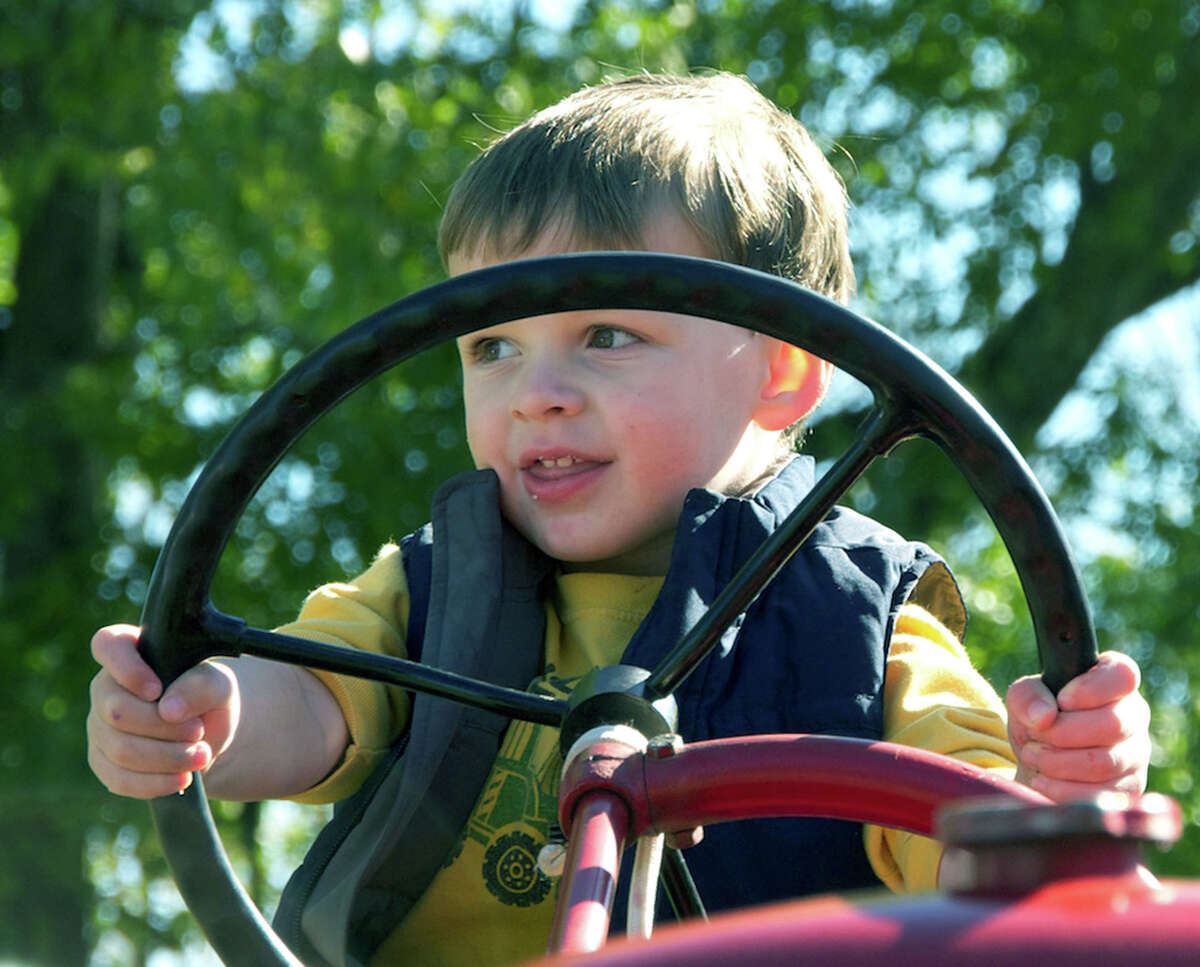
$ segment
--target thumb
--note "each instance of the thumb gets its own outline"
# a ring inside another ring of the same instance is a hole
[[[203,738],[209,747],[211,759],[209,764],[226,751],[232,742],[240,720],[241,700],[236,673],[224,662],[209,660],[186,672],[170,686],[159,704],[160,716],[167,721],[185,721],[196,718],[203,726]]]
[[[233,674],[222,665],[211,661],[205,661],[184,673],[169,686],[159,703],[159,715],[168,722],[182,722],[191,718],[204,717],[213,710],[227,706],[234,694]]]
[[[1015,681],[1008,690],[1005,700],[1010,722],[1010,728],[1017,724],[1022,727],[1021,732],[1045,730],[1053,724],[1058,714],[1058,705],[1053,695],[1038,676],[1026,676]]]

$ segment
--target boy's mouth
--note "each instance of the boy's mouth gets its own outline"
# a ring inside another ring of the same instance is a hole
[[[538,479],[547,480],[561,479],[601,465],[601,462],[572,455],[561,455],[559,456],[541,456],[525,463],[523,470]]]
[[[533,500],[553,502],[565,500],[575,496],[592,483],[610,462],[574,454],[558,452],[532,453],[522,459],[520,465],[526,491]]]

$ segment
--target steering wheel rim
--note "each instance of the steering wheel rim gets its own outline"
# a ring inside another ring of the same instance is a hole
[[[987,413],[945,371],[881,326],[790,281],[727,263],[666,254],[621,252],[560,255],[505,264],[450,279],[392,304],[342,332],[290,370],[250,408],[206,464],[179,513],[153,571],[142,616],[142,649],[165,685],[205,658],[249,652],[264,654],[262,641],[273,637],[216,610],[208,596],[221,554],[247,504],[284,454],[313,423],[348,394],[387,369],[441,341],[502,322],[554,312],[598,308],[632,308],[668,311],[734,323],[799,345],[862,381],[875,396],[864,438],[818,484],[807,512],[813,526],[875,458],[912,436],[930,437],[946,452],[989,513],[1013,560],[1031,613],[1045,680],[1054,691],[1097,660],[1095,634],[1079,574],[1053,509],[1022,457]],[[198,775],[186,793],[152,801],[150,810],[179,888],[219,955],[250,964],[298,964],[243,892],[218,841]],[[772,573],[807,533],[794,535],[794,546],[769,556],[760,570]],[[685,670],[659,672],[655,683],[667,692]]]

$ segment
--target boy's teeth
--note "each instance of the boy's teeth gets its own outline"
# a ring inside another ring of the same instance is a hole
[[[580,462],[577,458],[570,456],[564,456],[557,458],[539,458],[538,462],[545,468],[552,468],[556,467],[563,468],[568,467],[576,463]]]

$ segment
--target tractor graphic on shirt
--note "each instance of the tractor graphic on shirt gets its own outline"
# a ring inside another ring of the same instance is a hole
[[[463,835],[481,844],[485,850],[482,872],[488,890],[504,904],[523,907],[540,903],[549,893],[553,881],[537,867],[538,853],[557,830],[557,793],[561,763],[555,728],[515,720],[508,728],[490,776]],[[556,678],[551,665],[529,690],[557,697],[565,697],[578,679]]]

